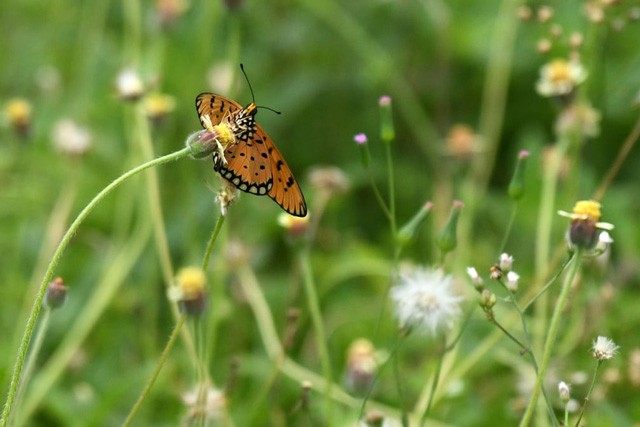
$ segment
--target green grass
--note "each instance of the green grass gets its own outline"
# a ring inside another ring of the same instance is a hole
[[[446,2],[242,1],[236,10],[221,2],[190,1],[170,25],[160,24],[156,2],[47,2],[35,0],[0,3],[0,104],[4,111],[14,97],[30,102],[32,113],[26,137],[5,117],[0,134],[0,382],[7,425],[122,425],[139,397],[144,397],[130,425],[352,425],[372,411],[408,425],[444,426],[527,425],[527,405],[536,425],[559,425],[565,414],[556,389],[560,380],[571,384],[571,397],[582,404],[589,390],[596,362],[589,349],[599,334],[621,346],[616,358],[602,362],[582,421],[591,425],[629,425],[640,418],[637,291],[639,258],[637,125],[638,65],[636,3],[605,7],[603,23],[589,22],[582,1],[556,5],[549,23],[516,18],[522,1]],[[281,209],[268,198],[243,193],[219,224],[218,183],[211,160],[179,159],[128,177],[78,222],[56,256],[56,248],[83,209],[113,181],[149,161],[182,150],[188,135],[201,129],[193,102],[198,93],[216,90],[246,106],[252,98],[238,65],[243,62],[259,105],[282,111],[280,116],[261,108],[256,118],[281,150],[304,192],[311,214],[308,235],[294,236],[277,224]],[[454,293],[464,297],[452,330],[432,335],[400,329],[388,293],[408,265],[442,267],[453,279]],[[604,220],[616,225],[609,254],[582,259],[573,282],[564,237],[571,221],[555,214],[599,194]],[[187,317],[171,347],[165,345],[182,318],[177,303],[166,295],[181,267],[201,266],[216,225],[221,224],[206,268],[208,310],[196,321]],[[535,88],[543,64],[571,55],[567,40],[574,31],[584,35],[578,52],[588,76],[569,101],[539,96]],[[359,338],[367,338],[375,346],[376,375],[370,388],[351,390],[348,385],[350,345]],[[69,156],[54,148],[56,124],[68,118],[91,134],[92,149],[83,156]],[[213,422],[190,416],[182,396],[204,384],[222,392]],[[520,277],[519,290],[512,295],[488,274],[504,245]],[[70,289],[67,304],[44,317],[39,304],[47,283],[59,275]],[[129,66],[140,75],[147,89],[139,101],[124,101],[115,87],[118,73]],[[349,190],[333,192],[309,179],[314,167],[336,165],[349,181]],[[176,107],[159,123],[147,120],[143,106],[147,95],[155,92],[172,96]],[[455,249],[443,255],[439,239],[456,199],[464,203],[457,225]],[[528,150],[524,196],[516,202],[507,194],[519,151]],[[468,124],[475,143],[471,151],[452,153],[450,132],[455,124]],[[570,112],[589,105],[599,112],[598,133],[584,136],[584,121],[568,122]],[[497,305],[478,310],[480,299],[465,271],[475,265]],[[434,203],[409,240],[398,241],[395,235],[429,201]],[[538,380],[546,392],[535,406],[530,400],[536,379],[532,355],[546,375]],[[370,163],[366,168],[353,135],[365,132]],[[377,104],[382,94],[392,97],[392,121]],[[520,316],[512,301],[522,308],[550,282],[549,288]],[[486,317],[488,312],[503,329],[529,348],[524,351]],[[542,37],[552,41],[551,51],[539,54],[535,46]],[[569,286],[566,304],[557,305],[562,286]],[[228,70],[232,79],[228,86],[214,68]],[[389,143],[381,133],[381,126],[395,134]],[[579,410],[568,413],[571,426],[577,422]],[[551,147],[559,154],[554,163],[547,155]],[[550,35],[555,24],[563,30],[557,38]]]

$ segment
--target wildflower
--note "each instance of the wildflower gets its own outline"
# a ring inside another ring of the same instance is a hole
[[[401,273],[399,283],[391,289],[391,295],[396,307],[396,311],[401,327],[406,328],[416,327],[435,335],[439,329],[450,329],[453,325],[455,319],[460,315],[461,311],[459,304],[462,298],[453,294],[451,285],[452,277],[444,275],[443,271],[429,268],[417,268],[412,271]]]
[[[155,123],[162,121],[165,117],[175,109],[175,101],[173,97],[169,95],[157,93],[152,93],[144,98],[144,105],[143,103],[144,110],[148,118]]]
[[[119,97],[126,101],[134,101],[139,99],[145,92],[145,87],[143,82],[138,73],[133,68],[126,68],[121,70],[116,79],[116,89]]]
[[[169,290],[169,298],[179,303],[182,309],[186,314],[195,315],[201,314],[206,309],[206,278],[201,269],[194,267],[187,267],[180,270],[177,275],[175,283]]]
[[[348,177],[341,169],[331,166],[324,167],[316,167],[311,170],[309,174],[309,180],[312,186],[316,188],[318,191],[328,194],[326,195],[343,194],[349,190],[350,184]]]
[[[586,79],[587,74],[583,66],[578,61],[568,61],[564,59],[556,59],[546,64],[541,68],[540,77],[536,85],[536,89],[539,94],[546,97],[558,97],[571,95],[574,91],[576,87]]]
[[[506,253],[502,253],[500,256],[499,261],[499,267],[502,271],[503,272],[507,272],[511,270],[513,263],[513,256]]]
[[[278,224],[287,230],[291,237],[300,237],[306,234],[309,226],[310,218],[309,212],[305,217],[299,217],[291,215],[283,211],[278,217]]]
[[[359,392],[366,392],[372,384],[377,367],[377,361],[375,355],[375,349],[372,343],[368,339],[360,338],[352,342],[347,351],[346,369],[345,382],[348,389]]]
[[[460,213],[464,205],[461,201],[455,200],[453,204],[448,222],[443,229],[437,239],[436,243],[443,255],[453,250],[457,245],[457,225]]]
[[[25,137],[29,134],[32,118],[32,106],[26,99],[20,98],[12,98],[5,104],[4,113],[7,121],[16,132],[21,136]]]
[[[198,420],[217,421],[224,419],[227,406],[227,399],[223,392],[209,385],[205,390],[198,387],[187,393],[183,394],[182,399],[189,411],[187,416],[189,420]]]
[[[594,138],[598,136],[600,132],[601,113],[595,109],[587,102],[580,102],[573,104],[567,108],[563,109],[556,125],[556,132],[565,134],[577,131],[581,133],[586,138]]]
[[[562,34],[563,31],[562,26],[561,26],[557,24],[553,24],[550,28],[549,33],[555,38],[559,38]]]
[[[183,13],[187,10],[188,6],[187,0],[157,0],[155,4],[156,14],[160,23],[163,28],[168,28],[174,25],[177,20],[181,17]]]
[[[547,22],[552,18],[554,14],[554,10],[551,7],[547,6],[542,6],[537,10],[537,15],[538,21],[543,23]]]
[[[58,151],[71,157],[79,157],[83,155],[91,149],[91,134],[87,129],[80,126],[77,123],[70,119],[64,119],[57,122],[54,128],[53,137],[53,144]]]
[[[365,133],[359,133],[354,136],[354,140],[358,145],[362,145],[367,143],[368,141],[368,139]]]
[[[562,381],[560,381],[558,385],[558,390],[560,397],[561,401],[565,404],[570,400],[570,389],[569,385]]]
[[[567,241],[571,249],[575,247],[592,250],[599,238],[600,230],[611,230],[615,227],[610,223],[598,222],[601,216],[600,207],[600,203],[590,200],[585,201],[578,201],[574,207],[573,212],[569,213],[561,210],[557,214],[573,219],[567,234]]]
[[[49,308],[52,309],[60,308],[66,302],[67,296],[67,289],[62,278],[58,277],[48,284],[44,299],[44,305]]]
[[[518,8],[517,13],[518,18],[523,21],[527,21],[531,19],[532,15],[533,14],[531,9],[529,6],[523,5]]]
[[[221,93],[228,93],[231,89],[234,79],[234,73],[235,67],[230,61],[225,61],[213,65],[208,72],[208,81],[209,85],[214,92]]]
[[[508,271],[506,278],[507,276],[506,286],[508,290],[512,292],[516,292],[518,289],[520,275],[513,271]]]
[[[596,1],[589,1],[585,3],[584,10],[588,20],[593,23],[599,23],[603,21],[605,16],[605,11],[604,13],[603,5]]]
[[[484,286],[484,284],[483,280],[479,275],[475,267],[467,267],[466,271],[472,282],[476,290],[482,290]]]
[[[569,46],[574,49],[576,49],[582,46],[584,39],[584,37],[582,33],[578,32],[573,32],[569,37]]]
[[[543,54],[547,53],[551,50],[552,46],[552,44],[550,40],[546,38],[543,38],[539,39],[536,45],[536,49],[539,53]]]
[[[592,353],[594,357],[600,361],[612,359],[616,354],[619,348],[612,340],[606,337],[602,336],[598,336],[596,340],[594,340],[592,347]]]
[[[482,139],[470,126],[463,124],[456,124],[449,129],[446,139],[446,145],[447,153],[457,158],[466,159],[472,155],[480,151],[482,143]]]

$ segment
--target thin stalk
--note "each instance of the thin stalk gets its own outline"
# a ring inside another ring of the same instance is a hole
[[[439,383],[444,359],[447,349],[446,338],[443,333],[442,340],[442,350],[438,359],[436,367],[431,385],[429,397],[426,408],[421,417],[420,424],[423,427],[429,415],[434,399],[435,394]]]
[[[326,393],[326,425],[333,426],[333,405],[331,400],[332,374],[332,370],[329,353],[327,346],[327,341],[321,314],[320,305],[314,281],[308,250],[305,249],[300,252],[299,259],[303,274],[303,283],[312,322],[315,331],[316,345],[318,349],[323,373],[328,389]]]
[[[51,308],[46,307],[32,346],[29,356],[26,362],[22,380],[18,389],[15,405],[19,414],[21,401],[24,394],[25,388],[29,382],[33,371],[34,365],[40,352],[45,334],[49,327],[51,315]],[[11,419],[9,424],[12,424]]]
[[[123,426],[129,426],[140,408],[144,400],[148,395],[162,368],[168,359],[171,350],[177,338],[185,320],[184,316],[180,316],[173,330],[156,366],[143,391],[132,408],[126,419],[123,421]]]
[[[589,400],[591,394],[594,388],[596,379],[597,377],[597,373],[602,362],[602,360],[598,360],[595,368],[590,386],[588,391],[584,399],[584,403],[582,407],[578,418],[575,424],[575,427],[578,427],[583,416],[586,410]],[[564,424],[568,426],[568,423]]]
[[[188,147],[145,163],[125,173],[115,180],[94,197],[73,222],[61,240],[45,273],[27,321],[24,334],[18,349],[12,375],[9,389],[0,420],[0,426],[5,427],[13,405],[30,343],[47,287],[60,260],[64,251],[77,231],[80,225],[99,203],[115,189],[129,178],[151,167],[158,166],[188,156],[191,151]]]
[[[516,217],[519,204],[516,200],[513,206],[511,213],[503,239],[500,248],[499,253],[501,254],[504,252]]]
[[[573,256],[571,265],[563,283],[562,288],[555,307],[545,342],[544,346],[543,355],[535,385],[528,405],[521,421],[520,427],[527,427],[531,421],[543,383],[544,378],[550,361],[553,348],[559,328],[561,315],[567,299],[569,292],[581,265],[581,253],[579,249]]]
[[[225,220],[225,215],[220,215],[217,221],[214,229],[208,243],[203,260],[202,267],[202,271],[206,274],[213,249],[214,244],[221,230]]]

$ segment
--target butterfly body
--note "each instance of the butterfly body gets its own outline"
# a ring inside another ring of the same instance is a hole
[[[253,102],[244,107],[228,98],[210,93],[201,93],[196,99],[196,107],[203,127],[208,128],[207,120],[215,127],[222,128],[233,135],[233,138],[227,138],[226,143],[222,150],[213,154],[214,168],[221,176],[242,191],[258,195],[267,195],[271,198],[289,214],[302,217],[306,216],[307,209],[304,197],[297,182],[281,154],[269,136],[255,121],[257,107]]]

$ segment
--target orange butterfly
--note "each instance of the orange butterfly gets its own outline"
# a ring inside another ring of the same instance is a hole
[[[306,216],[307,209],[304,197],[299,186],[286,162],[272,140],[254,119],[258,108],[253,101],[244,108],[236,102],[226,97],[209,93],[202,93],[196,97],[196,107],[202,126],[206,129],[211,125],[226,124],[234,137],[232,142],[225,147],[222,159],[220,153],[213,153],[214,170],[240,190],[251,194],[262,195],[266,194],[291,215],[302,217]]]

